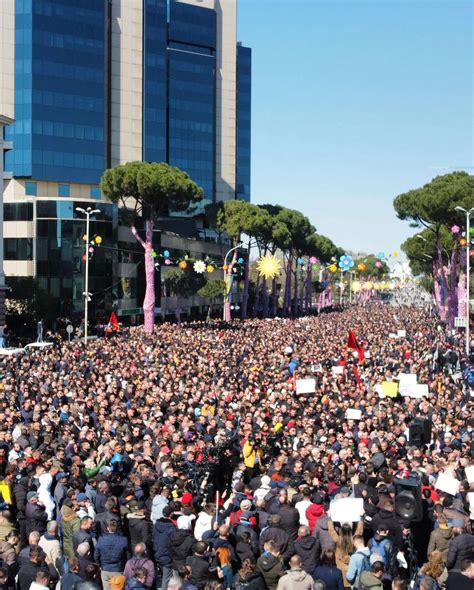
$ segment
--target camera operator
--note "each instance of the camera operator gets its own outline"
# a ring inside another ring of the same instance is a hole
[[[253,478],[260,474],[262,461],[264,455],[261,444],[262,442],[260,433],[254,434],[250,433],[243,446],[243,456],[245,464],[245,469],[244,480],[247,484]]]

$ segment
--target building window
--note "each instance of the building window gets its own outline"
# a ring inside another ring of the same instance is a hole
[[[4,260],[16,261],[23,260],[32,260],[32,238],[4,238]]]
[[[4,221],[32,221],[33,217],[33,203],[4,203]]]
[[[58,196],[61,197],[70,197],[70,185],[68,184],[58,184]]]
[[[94,199],[100,199],[101,197],[101,192],[99,187],[98,186],[94,186],[90,188],[90,197]]]
[[[37,196],[37,182],[27,181],[25,183],[25,192],[26,196]]]

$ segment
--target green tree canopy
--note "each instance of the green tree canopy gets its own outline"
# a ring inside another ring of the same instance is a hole
[[[435,226],[444,225],[448,227],[460,220],[460,214],[455,208],[459,206],[468,210],[474,207],[474,177],[465,172],[455,172],[437,177],[422,187],[399,195],[394,199],[394,207],[398,217],[403,220],[410,220],[415,227],[435,225]]]
[[[199,289],[198,292],[199,295],[204,298],[208,298],[212,300],[223,300],[224,295],[225,291],[225,282],[221,279],[211,279],[206,282],[206,284]]]
[[[165,163],[130,162],[105,171],[100,182],[100,187],[105,197],[115,203],[121,203],[130,209],[130,198],[135,201],[135,212],[139,209],[155,218],[170,211],[183,211],[202,199],[204,192],[189,176],[186,172]]]
[[[427,274],[431,274],[432,270],[433,262],[437,257],[437,250],[436,246],[437,236],[432,230],[427,228],[406,240],[401,246],[402,251],[405,253],[409,261],[411,270],[414,275]],[[444,263],[448,263],[449,254],[453,249],[455,242],[453,235],[449,230],[442,226],[439,232],[441,248],[441,252]]]

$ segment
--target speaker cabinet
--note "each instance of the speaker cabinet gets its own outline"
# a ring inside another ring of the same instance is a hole
[[[432,420],[425,418],[420,418],[418,417],[413,419],[409,426],[409,444],[417,447],[421,447],[424,445],[429,445],[431,441]]]
[[[413,522],[418,522],[422,520],[423,516],[421,481],[418,475],[411,475],[405,478],[396,476],[394,479],[395,491],[395,512],[402,519]]]

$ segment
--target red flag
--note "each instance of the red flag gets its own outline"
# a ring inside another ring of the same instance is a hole
[[[357,351],[359,360],[361,362],[364,360],[365,356],[363,348],[360,345],[357,340],[355,333],[351,330],[349,330],[347,344],[347,348],[349,348]]]
[[[109,325],[111,326],[113,330],[117,331],[120,329],[118,320],[116,315],[115,312],[112,312],[109,321]]]

